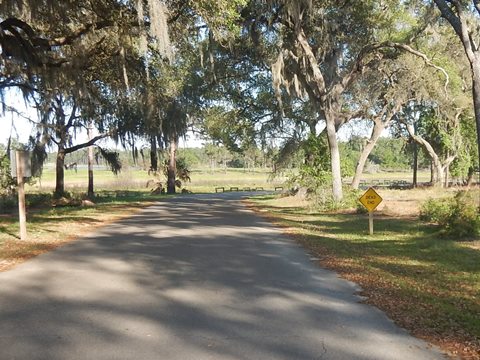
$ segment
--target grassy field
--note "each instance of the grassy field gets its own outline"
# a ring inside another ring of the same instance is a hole
[[[295,198],[277,198],[266,197],[255,199],[253,207],[261,214],[282,226],[320,260],[321,265],[336,271],[344,277],[361,285],[367,302],[375,305],[385,311],[399,324],[418,336],[424,338],[468,359],[480,359],[480,241],[460,242],[439,238],[438,231],[433,225],[425,224],[408,214],[395,213],[396,207],[391,202],[402,201],[402,197],[409,197],[410,209],[418,209],[419,192],[406,190],[402,191],[387,190],[382,193],[389,213],[379,212],[375,221],[375,232],[373,236],[368,235],[368,216],[355,214],[331,214],[313,213]],[[445,196],[434,190],[420,197]]]
[[[183,184],[185,188],[195,193],[202,192],[214,192],[216,187],[262,187],[265,189],[272,189],[276,186],[283,184],[284,178],[270,179],[270,174],[264,169],[256,169],[253,171],[245,171],[242,169],[237,169],[217,170],[213,172],[206,169],[195,169],[190,173],[191,181]],[[125,169],[117,175],[106,169],[102,168],[97,168],[94,172],[94,176],[95,188],[99,190],[132,190],[147,189],[147,182],[150,180],[156,180],[154,176],[149,176],[146,171],[137,169]],[[80,192],[86,192],[88,179],[87,169],[79,167],[78,172],[71,170],[65,171],[65,186],[67,191]],[[55,186],[55,173],[53,165],[46,166],[41,179],[31,186],[27,187],[27,191],[38,192],[52,191]],[[165,182],[163,178],[159,180]]]
[[[273,189],[277,186],[282,186],[285,181],[284,177],[271,178],[271,174],[265,169],[255,169],[251,171],[230,168],[225,171],[219,168],[214,171],[207,169],[192,169],[191,174],[191,181],[182,185],[192,192],[214,192],[216,187],[237,187],[241,188],[248,187],[253,188],[262,187],[266,189]],[[145,171],[140,169],[125,169],[117,175],[102,167],[96,167],[94,173],[95,189],[100,190],[134,190],[147,189],[147,181],[156,179]],[[77,172],[70,170],[65,170],[65,186],[67,191],[78,192],[86,192],[88,177],[86,167],[79,167]],[[27,191],[38,192],[48,192],[53,191],[55,184],[55,173],[53,164],[46,164],[42,178],[27,188]],[[411,181],[411,174],[407,172],[382,172],[374,174],[364,174],[363,178],[368,184],[375,180],[400,180]],[[420,171],[419,176],[419,182],[427,182],[430,177],[430,172]],[[163,178],[159,181],[165,182]]]

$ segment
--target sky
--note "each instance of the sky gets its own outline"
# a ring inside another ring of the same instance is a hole
[[[16,138],[22,143],[26,143],[30,134],[31,134],[35,125],[25,119],[26,116],[36,120],[36,114],[34,109],[27,106],[21,96],[13,96],[10,94],[6,94],[4,101],[7,106],[16,109],[20,114],[7,110],[3,113],[0,114],[0,143],[6,144],[9,137]]]
[[[5,113],[0,113],[0,144],[7,144],[9,137],[16,139],[21,143],[25,144],[28,142],[29,136],[35,133],[35,122],[39,120],[35,109],[30,105],[25,103],[25,102],[20,94],[13,92],[6,93],[4,101],[7,106],[16,110],[16,112],[6,110]],[[193,133],[188,133],[186,139],[180,139],[180,147],[201,147],[204,141],[197,139]],[[77,133],[77,139],[79,143],[87,140],[87,136],[86,131],[81,131]],[[110,148],[117,148],[116,144],[112,141],[108,141],[103,143],[104,146],[108,146]],[[31,119],[32,121],[26,120]]]
[[[0,144],[6,145],[10,136],[14,139],[16,139],[21,143],[26,144],[30,135],[35,133],[35,125],[24,118],[10,112],[0,115]],[[196,136],[192,133],[188,133],[186,140],[181,138],[179,142],[179,147],[202,147],[205,141],[196,138]],[[77,135],[78,142],[86,141],[87,137],[86,132],[79,132]],[[117,148],[116,144],[112,141],[107,143],[109,148]],[[28,109],[23,108],[21,112],[26,115],[28,114]],[[36,119],[36,113],[30,114],[31,119]]]

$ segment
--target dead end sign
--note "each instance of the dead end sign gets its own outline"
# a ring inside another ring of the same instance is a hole
[[[371,212],[381,203],[383,199],[382,198],[373,188],[369,188],[360,198],[359,200],[368,211]]]

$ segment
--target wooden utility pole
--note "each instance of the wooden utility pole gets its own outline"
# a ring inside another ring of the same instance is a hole
[[[25,162],[26,152],[17,150],[15,154],[16,162],[16,173],[18,188],[18,197],[19,215],[20,237],[21,240],[27,240],[26,216],[25,195],[24,182],[25,170],[24,168],[26,161]]]
[[[413,188],[416,188],[418,184],[418,145],[416,141],[413,141]],[[414,131],[416,135],[417,133],[417,122],[414,122]]]

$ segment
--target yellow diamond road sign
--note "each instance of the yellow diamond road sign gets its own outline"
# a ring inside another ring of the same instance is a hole
[[[365,207],[369,212],[371,212],[381,203],[383,199],[382,198],[373,188],[369,188],[360,198],[359,200]]]

